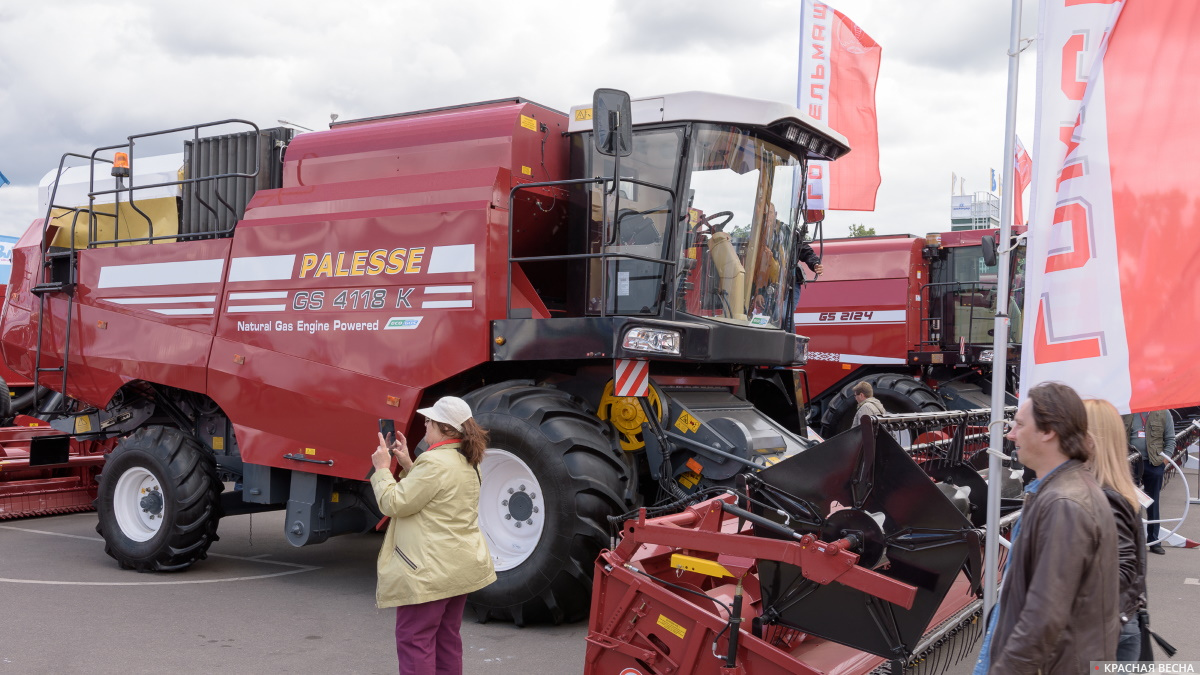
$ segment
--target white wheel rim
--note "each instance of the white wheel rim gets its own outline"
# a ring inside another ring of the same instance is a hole
[[[136,466],[124,472],[118,480],[114,493],[113,508],[118,527],[125,536],[137,542],[145,542],[155,536],[161,527],[166,510],[165,498],[159,480],[149,470]]]
[[[480,467],[481,479],[479,513],[480,527],[488,543],[494,566],[497,571],[505,571],[519,566],[533,553],[543,534],[546,511],[542,487],[527,464],[515,455],[504,450],[489,448],[484,454]]]

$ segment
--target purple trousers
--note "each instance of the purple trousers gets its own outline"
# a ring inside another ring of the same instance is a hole
[[[395,629],[396,645],[400,675],[462,675],[462,648],[460,630],[466,599],[466,594],[421,604],[397,607]]]

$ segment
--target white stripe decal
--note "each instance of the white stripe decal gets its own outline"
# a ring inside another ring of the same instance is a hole
[[[426,294],[441,293],[470,293],[472,288],[470,285],[461,285],[459,286],[430,286],[425,288],[424,291]]]
[[[855,364],[887,364],[892,365],[905,364],[906,360],[902,358],[872,356],[868,355],[841,354],[841,362]]]
[[[224,264],[224,259],[207,259],[202,260],[126,265],[105,266],[101,268],[97,288],[118,288],[175,285],[220,282]]]
[[[232,313],[267,312],[275,312],[284,311],[288,305],[282,304],[274,305],[231,305],[227,307],[226,312]]]
[[[102,298],[103,300],[114,303],[127,305],[142,304],[198,303],[205,302],[214,302],[216,298],[215,294],[206,296],[188,296],[166,297],[119,298]]]
[[[237,257],[232,260],[228,282],[234,282],[280,280],[291,279],[296,255],[288,255]]]
[[[422,302],[422,308],[468,308],[472,307],[472,300],[453,300],[451,301],[426,301]]]
[[[877,364],[898,365],[905,364],[906,360],[902,358],[874,356],[870,355],[843,354],[828,352],[813,351],[808,353],[808,358],[809,362],[819,361],[836,362],[851,364]]]
[[[252,292],[230,293],[229,299],[232,300],[276,299],[286,298],[289,294],[285,291],[280,292]]]
[[[149,310],[164,315],[211,315],[215,312],[213,308],[159,308],[157,309],[153,308]]]
[[[475,272],[475,244],[465,244],[464,245],[436,246],[432,248],[426,274],[461,272]]]

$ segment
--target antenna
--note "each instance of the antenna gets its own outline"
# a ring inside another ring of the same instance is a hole
[[[283,125],[290,126],[307,131],[313,131],[312,129],[283,119],[278,119],[277,122]]]

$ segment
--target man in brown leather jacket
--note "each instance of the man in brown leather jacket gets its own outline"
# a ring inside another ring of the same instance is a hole
[[[1019,461],[1036,473],[1037,479],[1030,484],[1010,555],[989,644],[989,671],[994,674],[1047,673],[1082,673],[1088,670],[1089,661],[1114,660],[1119,630],[1119,609],[1117,537],[1113,517],[1105,496],[1082,462],[1088,457],[1086,411],[1078,395],[1069,386],[1047,382],[1031,389],[1018,411],[1008,438],[1016,443]]]

